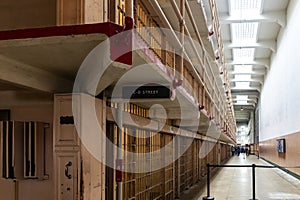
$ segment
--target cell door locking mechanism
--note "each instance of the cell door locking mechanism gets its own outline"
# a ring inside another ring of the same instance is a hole
[[[73,178],[72,177],[71,173],[70,175],[69,172],[69,167],[73,166],[72,165],[72,162],[69,161],[65,166],[65,176],[69,179]]]

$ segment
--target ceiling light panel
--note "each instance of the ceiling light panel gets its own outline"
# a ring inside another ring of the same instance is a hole
[[[235,23],[231,24],[232,38],[232,42],[235,43],[255,43],[257,39],[258,25],[260,24],[257,22],[250,22],[248,23]]]

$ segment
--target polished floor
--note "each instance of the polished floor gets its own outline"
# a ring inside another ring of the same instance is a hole
[[[279,169],[261,168],[256,168],[256,199],[261,200],[300,200],[300,180],[293,177]],[[214,197],[217,200],[247,200],[252,199],[252,168],[222,168],[213,179],[211,182],[211,191],[210,196]],[[226,164],[235,165],[249,165],[253,164],[262,165],[269,165],[269,164],[255,156],[251,156],[247,157],[241,154],[240,156],[235,156]],[[202,200],[202,198],[206,196],[206,188],[201,190],[193,189],[193,195],[189,194],[185,195],[180,199],[187,199]]]

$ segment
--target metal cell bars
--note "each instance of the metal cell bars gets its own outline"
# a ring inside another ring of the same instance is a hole
[[[119,11],[117,12],[118,18],[118,24],[120,25],[124,25],[124,20],[126,15],[125,10],[126,12],[125,4],[125,0],[118,0],[117,10]]]
[[[200,104],[205,106],[205,107],[210,114],[213,112],[215,119],[217,124],[224,124],[227,126],[228,123],[222,123],[221,119],[225,119],[224,113],[220,113],[220,106],[224,106],[227,108],[227,105],[220,104],[220,102],[225,100],[224,93],[222,87],[216,84],[216,80],[217,80],[210,64],[208,56],[205,52],[202,41],[200,39],[199,42],[202,46],[201,50],[196,48],[191,40],[192,48],[197,56],[198,61],[200,66],[202,66],[201,70],[197,70],[193,67],[185,65],[184,68],[184,74],[183,74],[188,82],[192,87],[192,91],[189,91]],[[155,52],[154,50],[161,47],[165,38],[159,30],[159,28],[151,33],[145,29],[141,30],[140,36],[144,39],[153,51],[161,60],[165,60],[167,65],[171,66],[171,67],[175,66],[175,55],[170,52],[163,53],[160,51]],[[158,26],[155,22],[148,13],[149,13],[146,9],[142,4],[141,1],[137,1],[136,6],[136,14],[137,28],[141,27]],[[166,47],[170,47],[171,51],[175,49],[171,45],[166,42]],[[199,91],[201,87],[205,88],[202,91],[202,95],[200,96],[199,92],[193,92],[195,91]],[[188,36],[190,36],[189,30],[185,26],[185,30]],[[231,132],[235,131],[230,128],[224,128]],[[228,109],[223,109],[224,112],[228,112]],[[221,114],[224,117],[217,117]],[[229,126],[233,127],[234,125]],[[155,48],[151,47],[154,46]]]
[[[142,117],[147,118],[149,117],[149,110],[147,109],[132,103],[128,102],[124,102],[122,107],[122,111],[125,112],[127,112],[131,114],[137,115]],[[116,102],[113,102],[107,101],[107,106],[113,108],[117,108],[118,106]]]
[[[128,156],[128,152],[135,152],[136,150],[136,137],[131,136],[134,134],[133,130],[127,127],[123,127],[122,130],[122,147],[124,150],[124,165],[127,170],[131,169],[131,170],[135,168],[136,164],[132,157]],[[135,199],[135,174],[133,173],[125,173],[124,176],[123,195],[123,199]]]
[[[218,45],[218,49],[221,59],[222,70],[223,70],[224,81],[228,99],[230,100],[232,99],[231,92],[229,84],[227,72],[226,67],[224,51],[223,50],[224,48],[222,40],[221,33],[220,25],[217,11],[216,4],[215,0],[208,0],[210,7],[210,8],[212,15],[212,21],[216,36]],[[234,112],[233,107],[234,106],[230,105],[231,114],[233,119],[234,119]],[[232,131],[233,131],[234,133],[236,128],[234,126]],[[236,122],[234,121],[233,121],[234,123]]]
[[[206,89],[210,95],[207,96],[211,96],[210,100],[212,101],[212,104],[208,103],[208,105],[206,105],[210,107],[210,111],[212,106],[216,106],[215,100],[214,100],[217,95],[221,92],[219,88],[220,86],[216,84],[216,78],[209,61],[210,60],[208,54],[204,53],[203,55],[204,55],[203,61],[201,60],[197,50],[192,40],[191,42],[201,66],[203,66],[204,74],[203,78],[205,90]],[[171,2],[177,16],[180,21],[183,17],[179,11],[179,9],[175,1],[173,0]],[[218,41],[222,51],[223,51],[223,46],[220,34],[219,33],[219,37]],[[199,42],[201,45],[203,52],[205,52],[204,46],[202,41],[200,37],[198,37]],[[187,35],[191,38],[191,36],[187,27],[185,25],[185,31]],[[224,75],[225,79],[226,87],[230,87],[229,86],[227,78],[227,74]],[[190,11],[189,7],[188,3],[184,0],[187,10],[188,14]],[[191,12],[189,15],[191,20],[193,24],[194,22]],[[214,8],[212,12],[214,12],[217,17],[216,7],[212,7]],[[234,119],[233,112],[233,108],[231,108],[231,113],[229,113]],[[229,91],[228,94],[229,99],[231,99],[230,89],[226,89]],[[207,71],[205,67],[207,65],[209,70]],[[194,25],[195,32],[196,31],[197,33],[197,28],[196,30]],[[215,88],[217,88],[217,92],[216,93]],[[224,55],[222,59],[225,59]],[[212,81],[211,79],[210,77],[212,77]],[[226,111],[228,112],[227,108]]]
[[[218,103],[219,102],[223,101],[223,102],[227,100],[223,99],[226,97],[221,92],[220,88],[215,85],[213,85],[213,87],[210,85],[213,88],[217,88],[217,91],[216,93],[215,90],[212,96],[214,100],[213,102],[215,107],[218,109],[216,109],[220,114],[220,111]],[[215,84],[216,80],[216,78],[213,73],[212,70],[211,66],[209,65],[209,61],[207,57],[206,58],[204,61],[205,61],[208,63],[210,71],[209,69],[210,74],[213,78],[213,83]],[[228,89],[229,85],[227,84],[225,86],[225,91],[227,90],[227,96],[230,100],[231,98],[230,89]],[[224,121],[225,116],[225,112],[228,112],[228,109],[225,109],[223,107],[223,110],[225,110],[224,113],[221,113],[223,117],[221,117]],[[224,69],[225,73],[224,75],[225,79],[225,83],[226,83],[229,81],[226,79],[227,75],[225,70]],[[232,106],[231,108],[231,118],[235,118],[234,117],[232,110]],[[221,119],[220,121],[216,121],[217,124],[223,124]],[[231,132],[235,132],[235,130],[231,130],[235,128],[230,128]],[[224,107],[227,108],[227,106],[225,103]],[[221,45],[220,44],[222,50],[223,48],[221,43]],[[209,79],[210,76],[205,77]],[[217,119],[220,118],[220,117],[216,116]],[[223,55],[222,59],[225,59]],[[221,42],[220,38],[218,41]],[[192,17],[191,20],[193,20]],[[208,82],[211,83],[211,81]],[[188,5],[188,3],[186,4]],[[188,8],[188,6],[186,7]],[[192,16],[191,14],[190,16]],[[234,125],[232,126],[234,127]],[[223,95],[220,95],[221,94]],[[215,100],[216,99],[218,100]]]
[[[163,177],[164,185],[164,189],[165,199],[168,200],[173,200],[174,198],[174,174],[175,172],[174,167],[174,163],[171,163],[163,169],[164,176],[161,177]],[[172,142],[174,136],[165,134],[163,135],[164,139],[163,140],[164,142],[163,146],[165,146]],[[174,148],[167,148],[165,152],[164,151],[164,155],[173,157]]]
[[[123,199],[174,199],[175,190],[174,186],[176,181],[179,185],[179,194],[193,185],[202,177],[206,175],[206,163],[218,164],[218,147],[213,141],[208,141],[194,140],[192,144],[180,158],[177,167],[173,161],[173,163],[159,170],[143,173],[125,173],[124,185],[123,190],[124,194]],[[168,144],[172,141],[174,136],[162,133],[159,133],[149,138],[149,134],[154,134],[149,130],[137,129],[136,127],[130,126],[124,126],[123,133],[124,139],[122,143],[123,148],[127,151],[131,151],[137,153],[145,153],[157,150]],[[134,167],[141,170],[150,170],[154,162],[164,162],[165,157],[160,158],[158,159],[154,157],[144,155],[147,162],[137,162],[125,154],[124,158],[126,167]],[[193,138],[180,137],[178,146],[181,150],[185,149],[188,142]],[[198,155],[201,145],[205,145],[205,150],[207,151],[211,150],[206,157],[201,159]],[[176,148],[172,147],[163,152],[163,155],[168,156],[172,156]],[[226,160],[231,155],[226,151],[227,153],[222,156],[222,160]],[[174,175],[177,168],[179,172],[179,179]],[[228,145],[224,143],[223,145]]]
[[[149,13],[145,7],[142,3],[143,2],[137,2],[139,3],[135,3],[135,9],[134,7],[135,12],[135,16],[136,20],[135,19],[137,30],[137,32],[144,41],[148,46],[161,61],[163,61],[162,56],[163,58],[162,51],[162,36],[163,38],[161,31],[160,31],[156,21],[147,13]]]
[[[125,151],[124,159],[126,168],[133,167],[137,169],[137,171],[150,171],[145,173],[125,173],[125,177],[123,191],[123,199],[162,199],[164,195],[165,199],[173,199],[174,195],[173,180],[173,173],[174,169],[172,164],[164,168],[155,171],[151,171],[155,164],[159,163],[164,162],[164,157],[156,157],[150,154],[145,154],[147,153],[159,150],[166,144],[172,141],[172,136],[164,134],[158,133],[153,132],[149,130],[138,129],[134,127],[127,126],[123,128],[123,147]],[[145,162],[138,162],[131,157],[129,157],[127,151],[130,152],[138,153],[142,156],[144,156]]]

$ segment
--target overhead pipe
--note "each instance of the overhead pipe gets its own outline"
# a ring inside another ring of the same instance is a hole
[[[132,30],[134,27],[134,6],[133,2],[135,1],[131,0],[126,0],[125,3],[125,14],[124,31]]]

